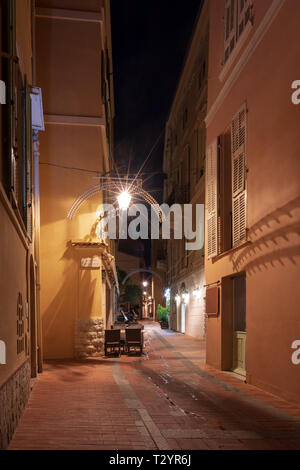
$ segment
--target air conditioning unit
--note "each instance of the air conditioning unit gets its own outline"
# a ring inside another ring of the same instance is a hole
[[[4,81],[0,80],[0,104],[2,105],[6,104],[6,86]]]

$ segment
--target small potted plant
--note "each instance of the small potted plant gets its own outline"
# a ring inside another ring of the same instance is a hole
[[[162,329],[168,329],[169,327],[169,308],[167,307],[163,307],[163,306],[159,304],[157,310],[157,317],[159,322]]]

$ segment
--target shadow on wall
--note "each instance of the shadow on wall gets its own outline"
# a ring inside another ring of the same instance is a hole
[[[300,196],[264,217],[249,229],[248,234],[250,245],[246,246],[242,251],[231,255],[230,260],[233,265],[233,269],[237,272],[245,269],[249,275],[255,274],[256,270],[261,271],[276,267],[275,262],[279,263],[283,268],[288,262],[295,266],[299,264],[300,250],[300,245],[299,241],[300,235],[300,226],[299,215],[295,215],[295,211],[300,208]],[[295,235],[297,238],[295,244]]]
[[[79,300],[79,277],[80,273],[78,255],[74,248],[68,247],[59,261],[64,263],[63,280],[60,285],[58,281],[56,294],[44,312],[42,312],[42,318],[45,358],[47,358],[47,352],[56,350],[66,350],[67,344],[70,350],[67,357],[71,356],[74,351],[74,322],[77,315]],[[91,271],[85,270],[80,280],[83,285],[89,285],[89,289],[85,295],[86,312],[91,312],[95,294],[96,280],[91,280]]]
[[[90,242],[95,241],[95,240],[100,241],[97,234],[97,228],[99,224],[99,220],[97,219],[93,224],[90,231],[90,234],[88,234],[84,237],[84,241],[86,242]]]

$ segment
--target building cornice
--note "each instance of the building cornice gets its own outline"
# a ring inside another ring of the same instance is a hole
[[[101,23],[103,20],[103,15],[99,12],[81,11],[77,10],[61,9],[46,8],[38,7],[35,11],[35,16],[38,18],[43,18],[55,20],[76,21],[84,22]]]
[[[97,127],[105,127],[105,118],[101,117],[80,116],[70,115],[65,115],[45,114],[45,124],[68,125],[82,126]]]

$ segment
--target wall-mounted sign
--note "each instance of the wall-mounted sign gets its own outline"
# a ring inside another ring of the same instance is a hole
[[[6,89],[5,82],[1,80],[0,81],[0,104],[2,105],[6,104]]]
[[[81,261],[81,267],[84,268],[90,268],[99,269],[101,266],[101,261],[100,257],[95,257],[91,258],[82,258]]]
[[[209,316],[217,316],[219,313],[219,288],[220,287],[216,286],[214,287],[210,287],[206,289],[206,314]]]
[[[43,131],[45,130],[44,119],[43,108],[42,97],[42,93],[41,88],[37,87],[32,87],[32,90],[30,94],[31,98],[32,116],[32,128],[36,130]]]

